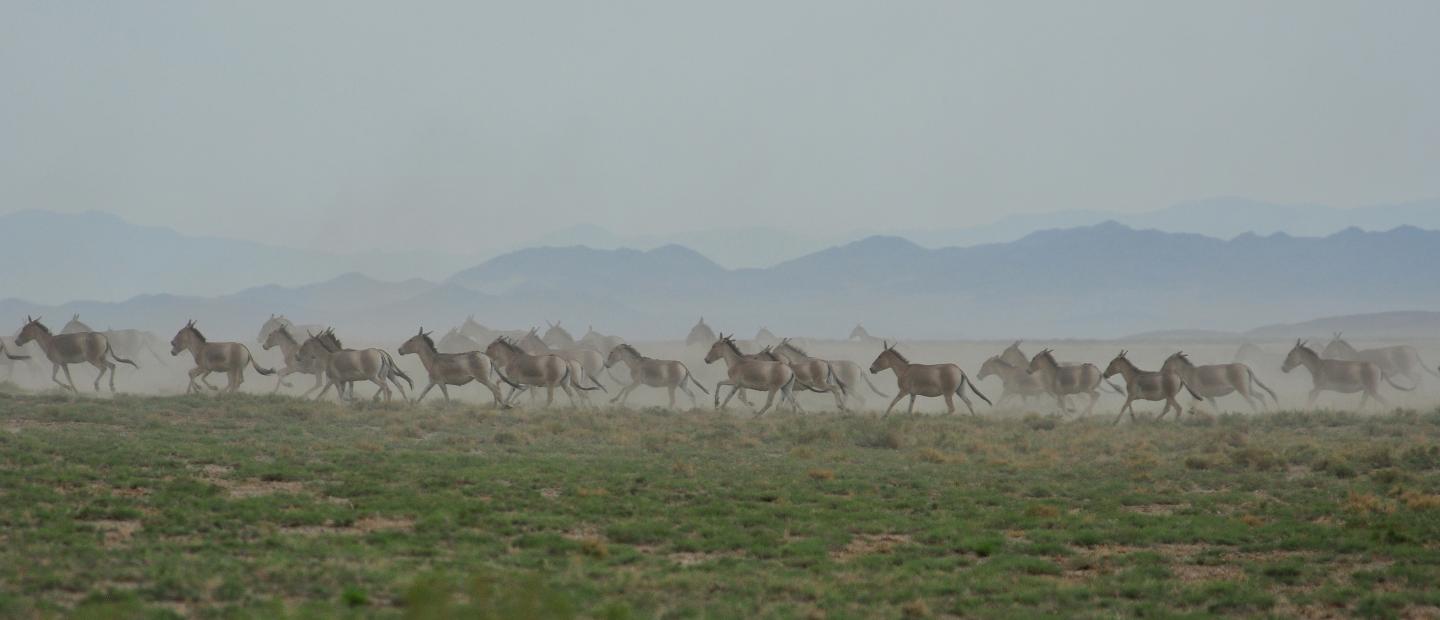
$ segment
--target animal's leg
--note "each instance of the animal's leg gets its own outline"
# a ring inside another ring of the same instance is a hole
[[[716,384],[715,396],[717,403],[717,409],[724,410],[730,401],[736,394],[739,390],[738,385],[723,381]],[[719,396],[722,385],[728,385],[732,386],[732,389],[723,402],[720,402]]]
[[[1092,412],[1100,396],[1099,390],[1092,390],[1089,394],[1091,398],[1089,403],[1084,413],[1085,416],[1089,416]]]
[[[909,400],[907,410],[907,415],[913,415],[913,411],[916,398],[918,394],[911,393],[909,396]]]
[[[954,393],[946,393],[943,397],[947,407],[947,415],[952,415],[957,411],[954,403]]]
[[[1368,402],[1370,395],[1369,390],[1362,390],[1362,393],[1357,410],[1358,411],[1363,411]]]
[[[451,402],[451,399],[448,393],[448,387],[446,383],[442,381],[438,384],[439,386],[445,401],[447,403]],[[416,401],[418,404],[418,399]],[[428,392],[428,386],[427,389]]]
[[[101,379],[103,379],[106,373],[106,368],[103,363],[92,363],[99,371],[95,380],[93,387],[96,392],[100,392],[100,385]]]
[[[957,390],[956,395],[966,404],[967,408],[972,416],[977,415],[974,410],[972,402],[965,396],[963,392]],[[952,414],[954,409],[952,402],[951,404]],[[973,390],[973,384],[972,387]]]
[[[272,390],[271,394],[277,393],[280,388],[284,383],[284,378],[291,372],[288,367],[282,369],[277,372],[277,380],[275,386]]]
[[[669,403],[669,407],[672,411],[676,408],[675,401],[675,395],[676,387],[672,385],[667,388]]]
[[[893,409],[893,408],[906,394],[901,390],[893,399],[881,417],[885,417],[889,415]]]
[[[771,407],[779,388],[770,390],[767,394],[767,398],[764,406],[755,413],[756,418],[757,417],[763,414]]]
[[[61,367],[66,377],[68,384],[69,389],[77,395],[78,395],[78,390],[73,383],[73,379],[67,365],[62,365]]]
[[[432,380],[420,393],[415,400],[415,404],[419,404],[432,388],[433,388],[438,384]],[[446,396],[446,400],[448,403],[448,393]],[[442,393],[446,392],[442,387]]]
[[[212,390],[217,390],[220,389],[213,385],[208,382],[208,377],[212,372],[208,370],[204,370],[198,377],[199,381],[207,387]]]
[[[1312,410],[1315,402],[1322,391],[1317,387],[1311,390],[1308,396],[1305,410],[1308,412]]]
[[[692,402],[692,409],[697,408],[698,406],[698,400],[695,394],[683,383],[679,387],[690,399]]]

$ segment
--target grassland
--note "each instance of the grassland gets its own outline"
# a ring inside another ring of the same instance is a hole
[[[612,410],[495,411],[468,406],[346,406],[276,397],[67,398],[56,394],[0,394],[0,616],[400,617],[902,617],[1187,615],[1426,616],[1440,610],[1440,411],[1364,416],[1340,412],[1284,413],[1110,426],[1108,417],[1079,420],[1028,415],[967,417],[781,413],[753,420],[747,412]]]

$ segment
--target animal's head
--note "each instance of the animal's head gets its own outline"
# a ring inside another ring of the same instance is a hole
[[[1022,341],[1018,340],[1008,346],[1000,355],[1000,359],[1013,366],[1020,367],[1025,367],[1029,362],[1030,358],[1025,355],[1020,347]]]
[[[869,337],[868,331],[864,329],[861,324],[857,324],[850,333],[848,337],[851,340],[863,340]]]
[[[1027,369],[1032,373],[1038,371],[1048,369],[1052,370],[1059,366],[1053,355],[1053,351],[1047,348],[1040,351],[1028,362]]]
[[[977,375],[977,380],[983,380],[991,375],[1000,376],[1002,372],[1008,365],[998,356],[991,356],[982,364]]]
[[[1128,351],[1122,350],[1111,361],[1107,366],[1102,376],[1106,378],[1125,372],[1134,366],[1129,361],[1127,357]]]
[[[605,368],[610,368],[615,364],[621,362],[626,359],[636,358],[640,357],[639,352],[630,345],[621,343],[610,350],[606,357]]]
[[[887,369],[895,367],[897,363],[903,361],[903,357],[895,349],[895,345],[891,345],[888,341],[882,341],[882,350],[875,360],[871,364],[869,370],[871,374],[875,374]]]
[[[268,319],[263,323],[261,328],[257,337],[257,341],[263,344],[271,333],[280,326],[288,326],[292,323],[282,314],[278,315],[272,313]]]
[[[50,330],[41,323],[41,317],[36,317],[32,318],[27,315],[26,323],[22,327],[15,339],[17,346],[23,346],[43,335],[46,336],[50,335]]]
[[[1168,357],[1162,365],[1161,371],[1166,373],[1187,371],[1193,367],[1193,364],[1182,350]]]
[[[171,352],[172,356],[177,356],[182,352],[192,347],[192,345],[204,343],[204,338],[195,326],[196,321],[192,319],[187,322],[176,334],[172,339],[171,344]]]
[[[711,346],[704,358],[705,363],[709,364],[724,357],[727,351],[738,354],[738,349],[733,340],[733,336],[727,336],[721,333]]]
[[[571,334],[561,326],[561,320],[554,323],[548,323],[548,328],[542,339],[544,343],[551,347],[562,348],[574,347],[576,341]]]
[[[1286,356],[1281,368],[1283,372],[1288,373],[1297,367],[1302,365],[1319,356],[1308,347],[1305,341],[1298,339],[1295,344]]]
[[[261,347],[265,350],[269,350],[276,346],[280,345],[287,341],[293,341],[287,330],[286,326],[280,325],[266,336]]]
[[[435,351],[435,345],[430,335],[432,332],[427,332],[421,327],[416,334],[408,339],[399,347],[398,351],[401,355],[414,354],[418,354],[429,351]]]

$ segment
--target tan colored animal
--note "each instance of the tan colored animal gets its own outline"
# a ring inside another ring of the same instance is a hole
[[[1161,419],[1174,407],[1177,421],[1183,411],[1175,397],[1182,388],[1187,388],[1185,381],[1177,371],[1142,371],[1127,358],[1127,351],[1122,350],[1109,364],[1102,375],[1106,378],[1119,374],[1124,378],[1126,389],[1126,399],[1113,423],[1117,424],[1128,408],[1132,422],[1135,418],[1133,404],[1135,400],[1164,401],[1165,407],[1156,419]],[[1200,395],[1190,388],[1189,393],[1197,400],[1201,400]]]
[[[283,315],[271,314],[269,319],[264,322],[257,337],[257,343],[263,345],[272,331],[282,325],[288,327],[292,334],[317,334],[322,333],[329,328],[322,325],[297,325]]]
[[[422,327],[418,333],[401,345],[398,351],[402,355],[416,354],[426,369],[429,383],[416,399],[416,403],[420,402],[431,389],[438,385],[446,402],[450,401],[447,385],[462,386],[474,381],[487,387],[491,392],[497,407],[505,408],[506,404],[502,400],[499,386],[492,380],[491,375],[495,373],[491,358],[477,350],[463,353],[440,353],[431,337]],[[521,386],[511,384],[514,389]]]
[[[1074,394],[1086,394],[1091,397],[1083,415],[1090,415],[1100,395],[1098,388],[1104,379],[1098,367],[1090,363],[1062,366],[1055,360],[1051,349],[1044,349],[1035,355],[1027,365],[1028,371],[1039,378],[1041,385],[1054,397],[1062,413],[1066,410],[1065,397]]]
[[[306,398],[313,392],[322,388],[324,369],[317,356],[307,356],[308,363],[300,361],[299,356],[302,346],[291,333],[288,325],[281,325],[269,333],[263,345],[263,350],[270,350],[277,346],[281,349],[284,366],[277,370],[277,383],[271,393],[276,393],[282,385],[288,387],[289,383],[284,380],[290,374],[305,374],[314,376],[314,385],[303,393],[300,398]],[[318,342],[313,346],[322,346]]]
[[[607,369],[617,363],[624,364],[628,369],[633,382],[620,390],[611,402],[618,402],[623,405],[632,391],[642,385],[658,388],[665,388],[668,393],[670,409],[675,407],[675,392],[677,388],[684,392],[692,400],[692,407],[698,405],[696,396],[688,389],[687,381],[692,383],[708,396],[708,391],[696,380],[683,362],[645,357],[631,345],[622,343],[612,348],[605,363]]]
[[[485,352],[496,364],[496,369],[507,383],[547,388],[546,407],[552,406],[555,388],[559,387],[569,398],[572,406],[576,406],[575,395],[571,388],[572,385],[580,390],[595,389],[582,387],[573,380],[571,365],[564,359],[552,354],[532,355],[508,339],[501,336],[488,345]],[[517,391],[511,393],[510,401],[514,396]]]
[[[92,332],[56,335],[40,322],[40,317],[32,318],[28,317],[15,340],[17,347],[22,347],[32,341],[36,342],[52,364],[52,381],[78,395],[68,364],[87,362],[99,370],[93,386],[96,391],[100,391],[100,380],[109,372],[109,387],[111,392],[115,392],[114,379],[115,365],[107,358],[139,368],[134,362],[117,356],[103,334]],[[69,385],[60,382],[56,376],[62,369]]]
[[[1302,365],[1312,375],[1313,387],[1307,398],[1306,411],[1310,410],[1321,392],[1332,391],[1343,393],[1362,392],[1359,408],[1363,409],[1371,397],[1387,407],[1389,403],[1377,392],[1382,379],[1397,390],[1408,391],[1415,389],[1398,386],[1373,362],[1325,359],[1308,347],[1303,340],[1298,340],[1287,356],[1281,368],[1285,374]]]
[[[998,376],[1002,382],[1002,394],[996,401],[997,407],[1012,398],[1020,398],[1023,402],[1032,397],[1043,396],[1046,392],[1045,386],[1041,384],[1039,377],[1029,373],[1024,366],[1017,367],[1008,363],[999,356],[992,356],[983,363],[977,376],[977,380],[984,380],[990,376]]]
[[[896,376],[898,392],[884,413],[887,417],[899,399],[909,396],[908,414],[912,414],[916,396],[938,397],[943,395],[947,408],[947,414],[954,414],[956,410],[953,398],[958,395],[972,415],[975,414],[972,403],[964,394],[964,387],[968,384],[972,392],[988,404],[993,405],[989,399],[982,394],[959,366],[954,364],[915,364],[908,361],[894,346],[882,341],[883,350],[870,366],[870,373],[875,374],[886,369],[892,370]]]
[[[575,383],[583,385],[588,381],[596,389],[608,392],[598,380],[599,374],[603,371],[605,359],[598,351],[586,348],[554,348],[537,335],[537,329],[532,329],[517,344],[530,355],[554,355],[568,361],[576,362],[581,369],[581,373],[573,378]],[[560,330],[558,323],[552,326],[551,331]]]
[[[395,374],[409,380],[397,367],[388,353],[378,348],[356,349],[345,349],[331,329],[317,335],[311,334],[309,340],[321,343],[323,347],[303,346],[297,357],[300,362],[306,364],[319,364],[324,368],[325,384],[316,396],[317,401],[323,397],[330,387],[335,386],[338,398],[345,399],[346,385],[360,381],[369,381],[379,387],[371,400],[378,400],[382,395],[386,402],[390,402],[394,396],[387,381],[394,382],[401,393],[402,400],[408,400],[403,388],[394,379]]]
[[[1239,394],[1250,406],[1253,411],[1258,411],[1255,401],[1258,399],[1261,406],[1266,404],[1263,395],[1255,390],[1255,386],[1262,388],[1278,406],[1278,399],[1273,391],[1260,381],[1248,365],[1240,363],[1195,366],[1184,352],[1177,352],[1166,359],[1160,370],[1178,373],[1191,391],[1203,397],[1213,409],[1219,409],[1214,399],[1234,393]]]
[[[766,348],[766,352],[776,361],[784,362],[790,366],[800,387],[809,391],[831,394],[838,409],[845,412],[844,398],[846,391],[846,386],[838,380],[834,371],[829,362],[803,354],[799,348],[789,344],[788,339],[783,339],[778,346]]]
[[[102,333],[107,339],[113,351],[118,355],[129,358],[138,357],[142,353],[149,353],[152,358],[162,365],[167,364],[153,346],[160,343],[159,337],[148,331],[129,329],[116,330],[108,328],[102,331],[93,329],[79,319],[79,315],[75,314],[69,322],[61,329],[61,334],[92,332]]]
[[[1440,375],[1433,371],[1422,361],[1416,348],[1409,345],[1399,345],[1362,350],[1358,350],[1341,338],[1341,333],[1337,332],[1321,353],[1321,358],[1351,361],[1362,361],[1374,363],[1387,377],[1405,377],[1413,387],[1417,387],[1427,373],[1440,379]]]
[[[171,356],[177,356],[186,350],[191,354],[196,366],[188,372],[187,394],[200,391],[197,380],[211,389],[217,389],[205,379],[213,372],[224,372],[227,376],[227,385],[224,392],[232,393],[238,390],[244,379],[243,375],[245,367],[250,364],[258,374],[266,376],[275,374],[273,370],[260,367],[244,344],[233,342],[209,342],[195,326],[195,320],[190,320],[177,333],[171,342]]]
[[[863,382],[873,392],[882,397],[888,397],[889,395],[877,389],[858,363],[848,360],[824,360],[829,364],[837,382],[844,389],[844,394],[847,399],[852,397],[865,405],[865,399],[858,389],[851,389]],[[807,359],[815,359],[787,338],[780,345],[776,347],[776,351]]]
[[[561,325],[561,320],[551,324],[547,321],[548,328],[542,339],[545,344],[554,349],[572,349],[576,347],[577,343],[574,337],[566,330]]]
[[[714,396],[717,409],[723,409],[739,389],[751,389],[767,392],[767,401],[754,415],[762,415],[773,405],[777,393],[799,410],[800,406],[793,397],[793,389],[796,383],[795,374],[788,364],[776,361],[748,359],[739,350],[732,337],[721,334],[712,345],[703,360],[708,364],[723,359],[727,367],[727,379],[719,381]],[[722,404],[719,397],[722,386],[730,385],[732,389]]]

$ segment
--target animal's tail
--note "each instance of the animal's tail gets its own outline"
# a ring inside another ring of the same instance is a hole
[[[968,384],[972,392],[981,399],[985,401],[989,405],[993,407],[994,405],[984,394],[979,391],[974,383],[969,379],[968,375],[962,374],[962,380],[960,386],[957,387],[957,394],[961,393],[966,385]]]
[[[414,388],[414,383],[412,379],[400,369],[388,352],[381,350],[382,354],[386,363],[389,367],[390,373],[400,377],[406,381],[412,391]]]
[[[1127,392],[1123,390],[1115,384],[1107,379],[1108,380],[1103,381],[1116,393],[1122,396],[1126,396]]]
[[[1404,387],[1398,384],[1397,385],[1389,375],[1382,372],[1382,375],[1388,384],[1394,388],[1401,391],[1412,391],[1418,387],[1418,380],[1416,386]]]
[[[1182,384],[1185,388],[1197,401],[1204,400],[1189,384],[1182,381]]]
[[[275,374],[274,369],[267,369],[259,366],[257,360],[251,355],[250,363],[256,372],[263,376],[269,376]]]
[[[567,364],[565,375],[562,376],[561,381],[562,385],[565,381],[569,381],[571,386],[582,391],[594,391],[598,389],[603,390],[603,386],[599,387],[586,387],[581,385]]]
[[[698,380],[694,378],[693,374],[689,371],[688,367],[684,367],[682,363],[682,367],[685,368],[686,378],[693,383],[705,394],[709,395],[708,391]]]
[[[501,371],[499,365],[492,364],[491,369],[497,375],[501,381],[517,390],[523,389],[521,385],[514,382],[504,375]]]
[[[877,389],[870,380],[864,373],[861,373],[861,377],[873,392],[882,397],[887,397],[889,395]]]
[[[114,351],[107,338],[106,341],[106,351],[110,356],[110,357],[116,361],[128,364],[138,369],[140,367],[136,363],[128,359],[120,358]]]
[[[22,360],[27,360],[31,357],[27,355],[20,355],[18,356],[9,354],[5,347],[4,342],[0,340],[0,353],[3,353],[8,359],[17,361]]]
[[[1252,383],[1259,386],[1269,394],[1272,400],[1278,405],[1278,398],[1275,393],[1258,379],[1253,370],[1247,367],[1247,370]]]

